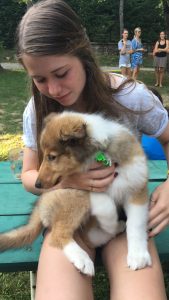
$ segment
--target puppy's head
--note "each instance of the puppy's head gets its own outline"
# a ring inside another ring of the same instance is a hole
[[[43,161],[39,171],[39,175],[35,185],[36,187],[45,188],[49,188],[53,186],[58,183],[60,179],[69,175],[76,172],[80,171],[88,158],[94,153],[95,147],[91,139],[88,135],[87,125],[84,120],[80,115],[71,113],[53,114],[53,113],[47,117],[45,121],[45,126],[42,132],[41,137],[40,144],[43,154]]]

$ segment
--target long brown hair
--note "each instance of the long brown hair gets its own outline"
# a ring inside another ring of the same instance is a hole
[[[22,58],[23,54],[26,54],[34,56],[55,55],[62,55],[67,54],[78,57],[82,64],[86,72],[86,84],[83,93],[87,107],[87,112],[102,112],[107,115],[115,117],[119,117],[119,112],[122,108],[112,97],[112,91],[115,92],[111,87],[108,77],[101,71],[94,56],[93,51],[85,30],[75,12],[62,0],[43,0],[31,6],[23,17],[17,29],[17,56],[19,61],[23,64]],[[37,140],[39,156],[40,158],[39,139],[40,133],[42,129],[43,118],[51,112],[65,110],[62,106],[55,101],[41,94],[35,85],[32,80],[32,89],[34,100],[36,113],[37,133]]]

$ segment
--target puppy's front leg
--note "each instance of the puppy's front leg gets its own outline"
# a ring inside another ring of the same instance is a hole
[[[69,189],[64,189],[62,190],[57,190],[51,193],[43,198],[43,204],[45,204],[45,207],[41,207],[41,214],[46,223],[50,221],[51,225],[49,226],[51,231],[51,235],[50,244],[55,247],[62,249],[66,256],[75,267],[81,272],[88,275],[93,276],[94,274],[94,266],[93,262],[86,251],[83,250],[76,242],[73,238],[76,230],[88,219],[90,207],[89,194],[88,192],[84,191]],[[45,208],[48,203],[48,199],[49,201],[48,213],[47,214]]]
[[[148,203],[138,204],[136,202],[132,202],[131,199],[125,204],[125,209],[127,217],[127,234],[128,250],[127,263],[130,268],[134,270],[141,269],[147,266],[151,266],[151,258],[148,249],[148,245],[147,241],[148,237],[147,232],[148,208]]]
[[[87,252],[82,249],[76,242],[76,241],[72,239],[64,246],[63,250],[66,256],[70,261],[80,272],[89,276],[93,276],[95,274],[94,265],[93,261],[92,261]]]

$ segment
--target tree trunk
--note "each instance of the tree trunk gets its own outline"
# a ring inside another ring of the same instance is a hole
[[[120,0],[119,5],[119,16],[120,30],[120,35],[121,37],[124,27],[124,18],[123,14],[124,8],[124,0]]]

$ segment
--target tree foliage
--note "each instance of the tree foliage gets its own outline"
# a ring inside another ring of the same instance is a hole
[[[14,39],[16,27],[18,22],[22,16],[25,10],[26,6],[24,3],[18,3],[18,1],[16,0],[0,0],[0,41],[2,45],[8,48],[9,48],[13,47],[14,43]]]
[[[130,33],[134,34],[134,28],[137,27],[141,27],[143,32],[142,36],[142,40],[148,42],[152,42],[156,41],[159,35],[159,32],[165,29],[163,11],[159,0],[132,0],[128,1],[125,1],[125,27],[129,28]]]
[[[75,10],[79,14],[88,33],[91,40],[94,41],[116,41],[119,39],[120,31],[119,13],[119,9],[120,1],[114,0],[66,0]],[[130,33],[130,38],[132,38],[135,27],[141,27],[143,32],[142,39],[143,37],[143,41],[150,42],[154,42],[157,38],[160,31],[165,29],[164,22],[163,8],[161,4],[161,0],[124,0],[124,9],[123,13],[124,17],[124,27],[128,29]],[[169,0],[162,0],[165,1],[169,1]]]
[[[118,1],[106,0],[86,0],[88,1],[82,0],[67,0],[67,1],[80,17],[84,26],[85,27],[90,38],[90,40],[95,41],[102,42],[111,41],[112,39],[113,28],[116,26],[117,28],[118,20]],[[118,27],[119,29],[119,24]]]
[[[114,0],[66,0],[77,13],[79,15],[91,41],[100,42],[117,42],[120,37],[119,7],[120,1]],[[169,0],[124,0],[124,9],[123,13],[124,17],[124,27],[128,28],[132,39],[134,28],[140,26],[143,32],[142,36],[143,42],[154,42],[158,37],[160,31],[167,29],[165,25],[166,23],[166,15],[165,11],[169,8]],[[7,47],[13,47],[14,43],[14,37],[17,24],[27,8],[32,3],[37,2],[37,0],[0,0],[0,42]]]
[[[162,0],[163,6],[164,18],[166,27],[166,31],[169,38],[169,0]]]

